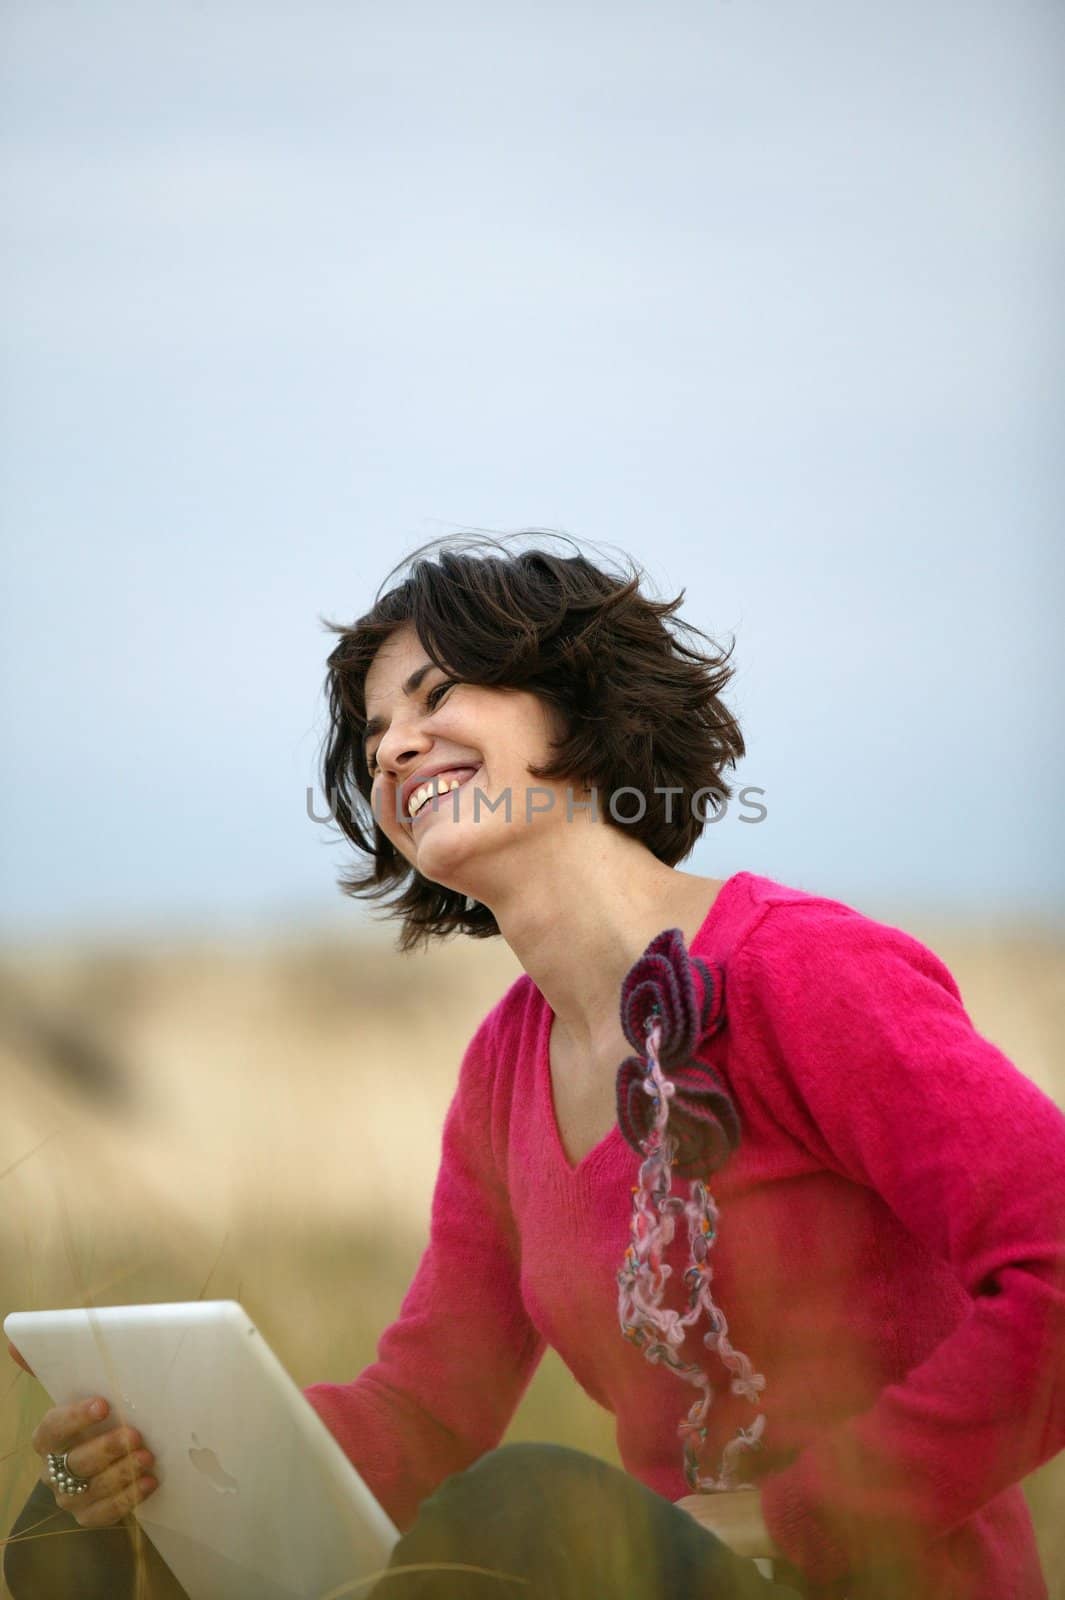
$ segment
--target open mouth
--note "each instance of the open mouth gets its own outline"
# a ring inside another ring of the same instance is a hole
[[[441,809],[442,802],[447,802],[457,789],[463,787],[483,769],[479,767],[457,767],[437,775],[414,791],[409,801],[406,822],[412,828],[418,820]]]

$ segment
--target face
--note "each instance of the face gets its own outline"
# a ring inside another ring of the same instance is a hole
[[[527,768],[552,759],[551,738],[562,730],[558,716],[536,696],[524,691],[457,683],[431,662],[411,623],[398,628],[380,647],[366,675],[365,694],[368,728],[364,750],[373,781],[372,803],[377,823],[393,845],[423,876],[489,904],[507,873],[518,870],[513,853],[566,819],[566,783],[532,778]],[[418,803],[424,785],[433,791],[428,799]]]

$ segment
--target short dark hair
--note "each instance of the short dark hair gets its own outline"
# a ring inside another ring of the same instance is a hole
[[[397,947],[403,951],[456,932],[487,938],[500,932],[490,908],[419,874],[379,828],[370,806],[371,780],[363,754],[366,674],[381,644],[403,624],[412,623],[431,661],[458,681],[530,691],[559,713],[567,734],[554,742],[555,759],[529,773],[541,779],[565,778],[595,786],[601,795],[632,787],[647,799],[643,816],[621,824],[667,865],[675,865],[689,854],[706,825],[707,815],[693,816],[693,794],[709,790],[726,802],[733,792],[723,773],[746,753],[739,725],[719,696],[735,670],[728,663],[734,644],[721,652],[705,634],[674,617],[686,591],[669,602],[641,594],[642,571],[626,556],[627,575],[610,573],[580,554],[562,557],[542,547],[514,552],[509,543],[536,530],[509,535],[449,535],[421,547],[388,574],[370,610],[350,626],[319,619],[340,639],[328,658],[329,725],[320,762],[326,800],[341,831],[370,861],[367,871],[339,877],[342,893],[379,900],[394,893],[385,914],[404,919]],[[706,653],[680,640],[665,626],[666,621],[711,645]],[[683,801],[670,811],[661,789],[683,790]],[[410,563],[409,576],[382,594],[386,582]]]

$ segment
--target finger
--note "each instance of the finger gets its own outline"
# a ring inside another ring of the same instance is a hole
[[[139,1478],[149,1475],[153,1464],[151,1453],[146,1450],[140,1450],[124,1457],[90,1479],[90,1488],[82,1495],[65,1497],[69,1499],[76,1499],[82,1509],[106,1502],[125,1490]]]
[[[83,1497],[61,1496],[62,1509],[69,1510],[79,1524],[86,1528],[98,1528],[110,1526],[119,1521],[157,1488],[157,1480],[150,1474],[139,1479],[104,1500],[96,1501],[86,1506],[82,1504]]]
[[[69,1448],[67,1456],[67,1468],[84,1479],[94,1478],[104,1473],[111,1464],[128,1456],[142,1446],[143,1440],[138,1430],[129,1426],[121,1426]]]
[[[31,1445],[37,1453],[43,1455],[49,1452],[60,1452],[77,1439],[80,1433],[106,1416],[109,1408],[107,1401],[99,1397],[93,1397],[87,1400],[64,1406],[53,1407],[45,1414],[31,1436]]]
[[[9,1353],[14,1361],[21,1367],[31,1375],[34,1375],[32,1369],[21,1354],[13,1344],[8,1341],[8,1347]]]

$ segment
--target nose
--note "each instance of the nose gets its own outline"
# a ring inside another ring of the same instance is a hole
[[[394,721],[382,737],[376,750],[375,759],[378,767],[392,776],[400,784],[433,743],[431,735],[416,723],[403,727]]]

